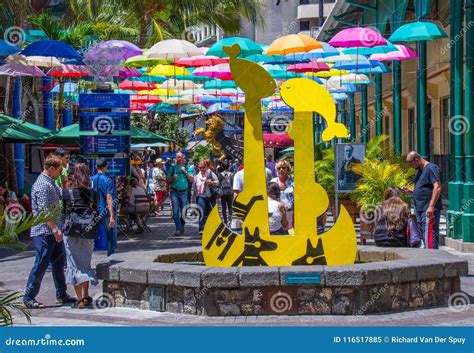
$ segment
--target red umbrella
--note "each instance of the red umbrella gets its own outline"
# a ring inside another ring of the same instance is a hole
[[[162,102],[162,99],[157,96],[153,95],[131,95],[130,98],[131,102],[134,103],[157,103]]]
[[[177,66],[188,67],[192,67],[211,66],[229,62],[229,58],[220,58],[216,56],[197,55],[189,58],[184,57],[179,59],[175,60],[175,65]]]
[[[290,72],[311,72],[328,71],[331,69],[330,68],[326,63],[322,62],[317,62],[314,60],[310,61],[312,62],[306,63],[299,63],[291,65],[288,66],[287,71]]]
[[[267,147],[278,147],[285,148],[293,145],[293,142],[287,134],[263,134],[264,146]]]
[[[57,66],[56,66],[50,69],[46,74],[52,76],[57,77],[78,77],[91,76],[91,72],[84,66],[78,65],[65,64],[67,65]]]
[[[155,83],[151,82],[135,81],[128,80],[124,80],[121,84],[120,82],[119,88],[125,90],[134,90],[138,91],[143,90],[151,90],[156,88],[156,87]]]

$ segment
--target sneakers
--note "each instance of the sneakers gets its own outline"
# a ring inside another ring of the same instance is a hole
[[[77,302],[77,299],[66,294],[65,296],[61,298],[57,298],[56,300],[56,304],[61,305],[68,304],[72,304]]]
[[[200,230],[199,232],[199,236],[202,236],[203,234],[203,230]]]
[[[174,236],[183,236],[184,234],[184,229],[180,229],[182,230],[176,230],[174,234]]]

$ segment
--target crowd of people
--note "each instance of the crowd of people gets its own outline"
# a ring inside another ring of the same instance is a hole
[[[35,248],[35,262],[28,278],[23,301],[26,308],[40,308],[45,306],[36,301],[44,274],[50,265],[56,288],[57,304],[71,303],[74,308],[84,308],[91,305],[92,300],[89,295],[89,285],[97,285],[97,279],[91,264],[92,253],[97,244],[97,234],[104,234],[108,255],[112,254],[116,246],[115,230],[119,205],[115,180],[107,174],[107,159],[100,159],[95,162],[96,170],[92,172],[87,164],[75,162],[71,167],[69,152],[59,148],[45,159],[43,172],[38,176],[31,190],[31,210],[35,216],[47,211],[54,214],[50,221],[33,226],[31,230]],[[145,226],[141,218],[137,216],[138,199],[152,200],[154,214],[159,216],[169,196],[176,237],[185,235],[186,210],[192,205],[200,210],[199,231],[201,236],[208,216],[215,205],[219,204],[223,222],[232,229],[239,230],[239,220],[231,214],[233,201],[244,188],[244,167],[239,160],[220,159],[215,161],[207,160],[188,162],[183,154],[178,152],[173,160],[161,158],[133,163],[126,198],[128,204],[121,208],[137,226],[140,233]],[[414,189],[402,188],[389,188],[385,194],[385,200],[377,207],[374,237],[376,246],[391,247],[415,246],[437,249],[439,244],[439,221],[442,208],[440,168],[413,151],[408,154],[406,161],[416,171]],[[293,229],[294,181],[290,160],[282,159],[274,162],[271,156],[266,157],[266,173],[270,235],[289,235]],[[17,201],[16,196],[4,182],[0,187],[1,205]],[[402,193],[411,193],[415,211],[413,215]],[[66,293],[67,285],[72,285],[76,293],[76,299]]]

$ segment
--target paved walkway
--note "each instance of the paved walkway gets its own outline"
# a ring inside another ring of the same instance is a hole
[[[419,310],[414,310],[398,313],[380,315],[352,316],[260,316],[238,317],[204,317],[120,308],[74,310],[67,307],[60,307],[54,306],[54,287],[51,274],[47,273],[44,278],[40,294],[37,299],[51,307],[41,310],[33,310],[32,325],[45,326],[91,326],[124,325],[131,326],[154,325],[158,326],[175,325],[289,325],[293,326],[302,325],[331,325],[344,326],[377,325],[474,325],[474,304],[462,312],[457,312],[447,307]],[[190,225],[187,229],[185,235],[181,237],[174,236],[174,226],[167,206],[163,215],[152,219],[150,227],[153,233],[135,234],[119,238],[119,245],[118,252],[139,252],[143,250],[188,247],[201,245],[196,225]],[[6,288],[23,291],[27,277],[34,261],[34,254],[30,243],[28,249],[18,253],[7,252],[0,250],[0,280]],[[474,298],[474,255],[461,253],[445,248],[451,252],[469,261],[469,276],[462,278],[462,290]],[[103,252],[95,252],[93,258],[93,265],[104,260],[107,255]],[[98,297],[101,293],[101,285],[91,289],[91,296]],[[15,325],[27,325],[26,320],[15,314]],[[73,295],[73,288],[68,291]],[[22,241],[29,242],[29,238]]]

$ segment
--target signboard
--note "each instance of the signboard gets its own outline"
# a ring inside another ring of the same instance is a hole
[[[98,93],[96,94],[79,94],[79,109],[90,109],[95,108],[100,109],[107,108],[105,109],[122,108],[130,108],[130,96],[127,94],[103,93]]]
[[[95,136],[80,136],[80,152],[84,154],[92,154],[97,153],[101,154],[122,153],[130,153],[130,135],[97,135]]]
[[[106,159],[108,163],[107,168],[107,174],[112,177],[122,176],[126,176],[130,174],[130,158],[119,158],[111,157]],[[97,158],[85,158],[83,162],[87,163],[90,169],[93,174],[95,173],[96,167]]]
[[[130,114],[127,112],[91,112],[85,113],[83,112],[79,114],[79,121],[80,131],[97,131],[100,133],[110,133],[114,131],[130,131]]]
[[[352,169],[353,166],[359,164],[364,163],[365,160],[366,148],[365,144],[336,144],[335,149],[335,164],[336,186],[337,192],[353,192],[356,186],[357,181],[362,177],[355,173]]]

